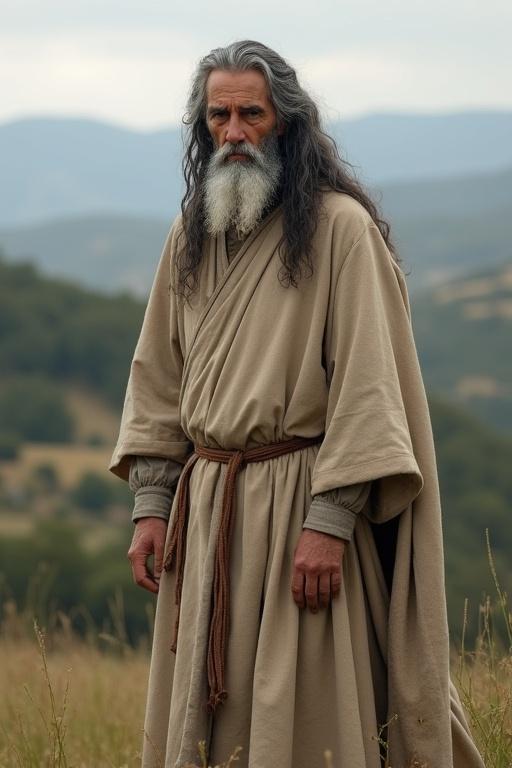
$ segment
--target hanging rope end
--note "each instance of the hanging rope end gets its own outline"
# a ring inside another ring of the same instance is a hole
[[[165,557],[163,561],[163,569],[167,572],[168,572],[172,569],[174,560],[175,549],[173,546],[169,551]]]
[[[218,705],[222,704],[227,698],[227,692],[225,689],[218,692],[211,692],[207,704],[207,708],[210,713],[214,713]]]

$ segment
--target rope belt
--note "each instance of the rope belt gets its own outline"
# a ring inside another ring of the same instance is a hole
[[[177,612],[171,651],[176,652],[184,569],[188,514],[189,480],[193,467],[199,458],[228,464],[224,483],[222,504],[215,556],[213,590],[213,605],[209,628],[207,667],[209,691],[208,708],[213,712],[217,705],[225,700],[227,693],[224,686],[225,656],[229,626],[229,549],[234,517],[234,495],[237,472],[246,464],[266,460],[299,450],[321,442],[323,435],[311,438],[295,437],[285,441],[259,446],[244,450],[232,450],[218,449],[197,445],[182,470],[177,490],[178,500],[167,552],[164,559],[164,569],[169,572],[176,564],[176,579],[175,598]]]

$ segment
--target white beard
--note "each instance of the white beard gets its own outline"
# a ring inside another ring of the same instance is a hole
[[[279,154],[277,134],[273,133],[261,143],[259,149],[245,142],[234,145],[228,142],[214,152],[210,159],[203,187],[206,225],[208,231],[212,236],[224,231],[235,226],[239,238],[245,237],[259,222],[266,207],[276,195],[282,171],[282,162]],[[230,154],[245,154],[248,160],[226,160]]]

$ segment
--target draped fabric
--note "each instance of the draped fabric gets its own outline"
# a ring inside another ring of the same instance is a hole
[[[450,684],[440,505],[430,418],[414,343],[404,277],[367,212],[349,196],[331,192],[324,195],[324,208],[314,240],[314,273],[288,289],[279,282],[282,217],[279,207],[264,219],[229,262],[224,235],[208,240],[196,290],[187,303],[170,289],[177,249],[181,244],[179,219],[172,227],[164,247],[132,365],[118,443],[110,469],[126,479],[131,455],[159,455],[184,463],[196,444],[232,450],[325,433],[323,442],[283,456],[246,465],[237,475],[230,555],[230,626],[226,659],[227,700],[210,716],[204,704],[207,694],[206,661],[214,560],[226,465],[198,458],[190,475],[187,542],[176,656],[170,652],[175,616],[175,572],[163,573],[158,597],[145,726],[143,766],[174,768],[196,759],[198,741],[206,738],[211,765],[225,761],[236,745],[242,746],[239,765],[249,768],[322,768],[324,749],[332,749],[336,768],[380,768],[378,729],[388,721],[389,763],[400,768],[415,758],[437,768],[476,768],[483,765],[470,738],[455,689]],[[336,488],[371,480],[372,492],[357,519],[352,542],[344,549],[342,594],[317,615],[297,608],[291,595],[293,555],[313,495]],[[394,558],[389,556],[390,525]]]

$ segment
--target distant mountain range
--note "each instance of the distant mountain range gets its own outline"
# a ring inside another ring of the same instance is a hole
[[[63,216],[78,216],[102,213],[132,215],[169,220],[177,211],[181,190],[180,160],[182,151],[180,131],[177,127],[145,133],[93,120],[69,118],[32,118],[0,124],[0,226],[4,228],[29,224]],[[428,198],[435,196],[436,180],[471,175],[493,173],[512,167],[512,112],[481,111],[442,115],[420,115],[398,114],[372,115],[331,125],[330,130],[338,141],[342,153],[354,166],[361,180],[373,187],[398,181],[431,180],[432,185],[423,189]],[[394,201],[413,215],[420,202],[411,200],[406,188],[402,187],[390,201],[391,211]]]
[[[40,224],[0,231],[0,246],[11,261],[31,261],[50,276],[67,278],[90,288],[112,293],[125,290],[141,297],[147,296],[170,223],[165,220],[132,216],[92,216],[68,217]]]
[[[512,165],[502,171],[473,173],[454,178],[421,179],[414,181],[387,183],[379,185],[376,189],[382,196],[382,203],[385,213],[393,219],[423,219],[431,217],[449,218],[454,217],[471,217],[501,210],[509,207],[512,203]]]
[[[451,277],[479,268],[503,263],[512,257],[512,171],[464,178],[390,185],[382,188],[382,206],[392,225],[392,232],[406,271],[411,292],[423,291],[429,286],[442,283]],[[84,215],[65,217],[37,224],[0,229],[0,245],[11,260],[32,260],[48,274],[70,278],[92,288],[113,292],[126,289],[141,297],[147,295],[171,219],[121,215]]]

